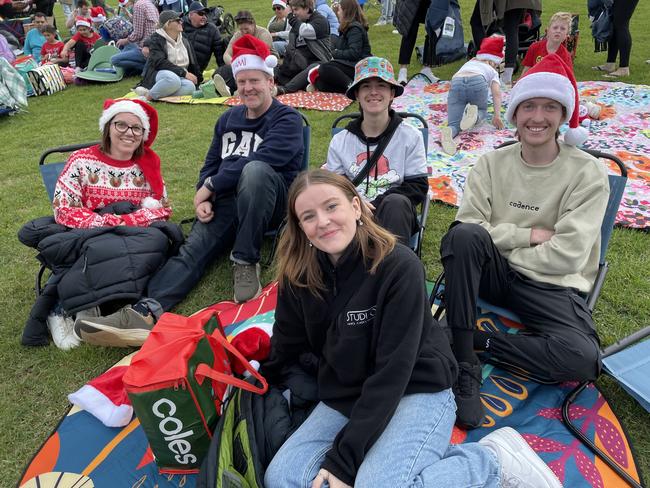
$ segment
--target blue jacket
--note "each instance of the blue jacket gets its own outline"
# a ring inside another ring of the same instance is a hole
[[[316,0],[316,10],[322,14],[327,20],[329,24],[330,28],[330,35],[339,36],[339,26],[340,24],[338,18],[329,5],[328,6],[327,0]]]
[[[264,115],[256,119],[247,119],[245,105],[233,107],[222,115],[216,123],[212,142],[207,154],[205,163],[199,174],[198,188],[204,185],[217,195],[235,190],[244,167],[250,160],[262,161],[270,165],[275,171],[283,176],[288,187],[300,170],[304,151],[302,131],[302,118],[296,110],[281,103],[274,99],[270,107]]]

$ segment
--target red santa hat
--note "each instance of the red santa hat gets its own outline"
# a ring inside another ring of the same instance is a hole
[[[90,8],[90,14],[92,22],[98,23],[102,23],[106,21],[106,13],[102,7],[100,6],[96,6],[98,7],[94,7]]]
[[[499,64],[503,59],[503,53],[505,37],[498,35],[492,35],[494,36],[487,37],[482,40],[479,51],[477,53],[476,58],[482,60],[487,60]]]
[[[133,409],[123,384],[123,378],[128,366],[116,366],[94,379],[72,394],[68,395],[69,401],[83,409],[97,418],[105,425],[109,427],[121,427],[127,425],[133,417]]]
[[[162,198],[163,190],[163,181],[160,166],[160,158],[151,148],[157,134],[158,126],[158,115],[156,109],[149,104],[141,100],[135,99],[106,99],[103,106],[103,111],[99,119],[99,126],[100,132],[103,132],[107,124],[119,113],[129,113],[135,115],[140,121],[144,130],[143,134],[144,140],[144,151],[142,155],[134,161],[142,168],[145,179],[149,184],[156,199]]]
[[[272,76],[274,75],[273,69],[277,64],[277,57],[271,54],[267,44],[255,37],[249,34],[245,34],[233,43],[233,55],[231,65],[233,76],[236,76],[239,71],[248,70],[260,70]]]
[[[91,28],[92,24],[90,19],[82,16],[77,16],[75,19],[75,27],[82,27],[80,26]]]
[[[556,53],[550,53],[523,75],[511,89],[506,115],[507,121],[514,125],[514,116],[519,103],[532,98],[548,98],[556,101],[565,107],[566,115],[561,122],[569,122],[569,128],[564,134],[564,142],[570,145],[579,145],[585,142],[588,136],[588,131],[579,125],[579,96],[573,71]]]

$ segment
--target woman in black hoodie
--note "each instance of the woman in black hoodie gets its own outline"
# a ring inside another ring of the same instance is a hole
[[[449,443],[455,418],[455,405],[451,386],[458,370],[444,332],[432,317],[426,293],[424,268],[413,252],[396,241],[394,236],[377,225],[348,178],[323,170],[300,173],[291,186],[288,197],[288,220],[278,248],[278,277],[280,286],[273,330],[271,356],[262,369],[271,384],[282,384],[285,368],[298,362],[300,354],[310,353],[318,357],[318,406],[277,452],[266,471],[264,483],[267,488],[321,488],[326,481],[330,488],[371,487],[452,486],[456,487],[499,486],[502,479],[531,482],[515,486],[560,487],[560,482],[544,484],[535,479],[536,466],[551,471],[513,429],[498,429],[480,442],[451,447]]]

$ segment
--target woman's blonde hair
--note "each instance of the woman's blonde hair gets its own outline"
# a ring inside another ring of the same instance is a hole
[[[369,267],[369,273],[374,273],[381,262],[394,248],[396,239],[392,234],[374,222],[371,213],[363,203],[352,182],[346,177],[321,169],[316,169],[298,174],[289,190],[287,221],[278,244],[276,277],[282,286],[288,285],[309,289],[315,296],[320,296],[320,291],[325,289],[322,273],[317,258],[317,248],[311,246],[301,227],[295,209],[296,199],[311,185],[323,184],[333,186],[341,190],[350,203],[354,197],[359,198],[361,214],[358,223],[355,238],[358,244],[363,258]]]
[[[340,6],[342,13],[342,19],[339,28],[339,32],[346,32],[352,22],[356,21],[360,23],[364,29],[368,30],[368,23],[362,7],[359,5],[358,0],[340,0]]]

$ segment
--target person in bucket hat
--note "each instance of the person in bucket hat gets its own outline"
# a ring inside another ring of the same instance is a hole
[[[395,79],[392,65],[387,59],[376,57],[368,57],[358,62],[355,67],[355,77],[346,93],[348,97],[359,102],[361,116],[355,119],[333,137],[328,150],[326,169],[347,176],[352,182],[359,178],[359,173],[366,174],[356,187],[366,206],[370,209],[378,223],[395,234],[404,243],[408,243],[412,234],[417,227],[417,216],[414,208],[426,199],[428,189],[426,155],[421,132],[406,122],[390,107],[394,98],[402,94],[404,89]],[[371,157],[379,147],[383,147],[382,154],[376,158]],[[369,163],[371,168],[364,172],[364,167]]]
[[[497,69],[503,59],[504,37],[499,35],[495,35],[483,39],[476,57],[464,64],[452,77],[448,94],[447,106],[448,120],[447,126],[440,128],[442,149],[451,156],[456,153],[457,147],[454,139],[461,131],[470,129],[479,122],[487,117],[488,96],[491,92],[494,106],[494,114],[492,118],[492,124],[498,129],[503,129],[504,125],[500,117],[501,107],[501,93],[499,75]]]
[[[474,350],[485,351],[487,361],[508,365],[536,380],[555,382],[593,380],[598,376],[600,368],[599,340],[584,295],[590,293],[597,273],[600,250],[600,230],[608,199],[609,189],[606,167],[595,158],[558,138],[560,124],[571,118],[571,132],[582,128],[574,127],[577,92],[571,69],[554,53],[546,56],[523,76],[512,89],[506,119],[516,126],[518,142],[483,155],[469,173],[455,222],[441,241],[441,254],[445,275],[446,318],[453,336],[453,350],[459,365],[459,378],[455,393],[459,425],[469,428],[482,426],[484,413],[479,393],[481,382],[481,364]],[[490,303],[507,308],[519,316],[527,329],[525,334],[512,335],[476,330],[476,301],[479,296]]]

